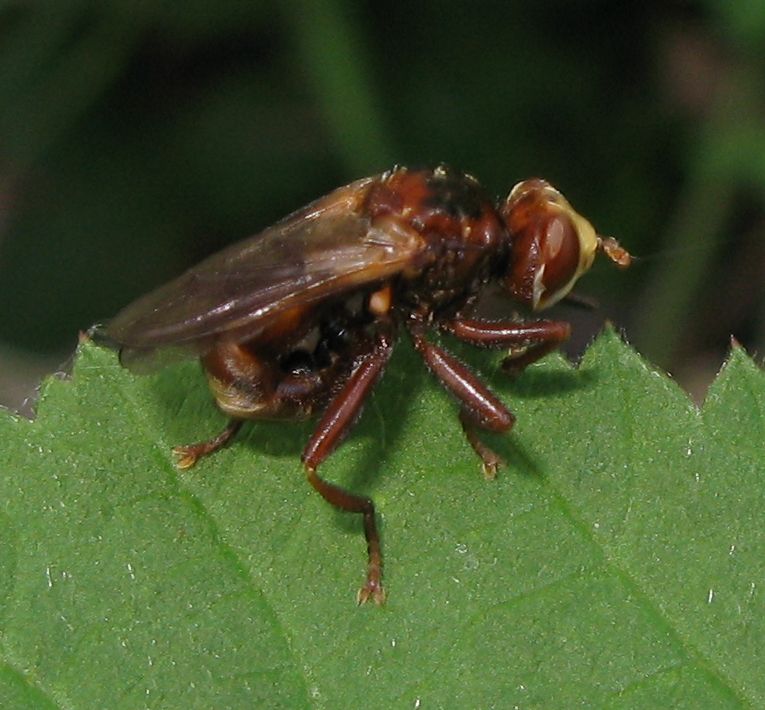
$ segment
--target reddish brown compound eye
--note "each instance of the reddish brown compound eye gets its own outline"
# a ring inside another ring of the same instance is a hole
[[[546,293],[555,293],[565,288],[577,274],[580,257],[580,245],[578,233],[569,215],[565,213],[552,214],[545,224],[540,236],[540,260],[541,264],[539,277]]]
[[[577,280],[591,265],[599,241],[591,225],[573,209],[564,197],[547,182],[539,179],[531,179],[520,183],[514,187],[501,209],[502,215],[510,236],[512,257],[505,279],[505,286],[514,297],[537,310],[553,304],[565,296]]]

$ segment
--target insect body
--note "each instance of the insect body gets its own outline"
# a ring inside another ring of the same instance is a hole
[[[456,357],[428,340],[428,330],[438,329],[477,346],[509,349],[502,368],[516,373],[555,348],[570,335],[568,323],[555,321],[485,321],[470,315],[485,284],[497,281],[511,297],[536,311],[563,299],[600,250],[620,266],[628,266],[631,256],[612,239],[600,237],[553,186],[537,178],[519,183],[499,205],[490,200],[473,177],[442,166],[432,170],[397,169],[341,187],[263,232],[214,255],[170,283],[127,307],[109,324],[106,334],[120,345],[122,364],[137,370],[166,350],[199,356],[218,406],[231,420],[223,432],[209,441],[174,449],[182,469],[228,443],[246,419],[304,419],[320,413],[318,423],[301,456],[309,483],[329,502],[342,510],[362,514],[368,549],[367,575],[357,600],[383,603],[382,560],[373,502],[323,480],[316,470],[348,433],[390,357],[398,332],[406,330],[429,369],[460,404],[460,422],[488,477],[494,476],[500,459],[478,438],[477,430],[508,431],[515,419],[502,402]]]

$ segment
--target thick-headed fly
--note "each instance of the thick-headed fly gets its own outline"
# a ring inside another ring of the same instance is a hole
[[[570,335],[569,323],[546,320],[530,322],[481,320],[471,315],[484,286],[497,281],[511,298],[536,311],[563,299],[600,251],[622,268],[630,264],[630,255],[613,239],[600,237],[555,188],[539,178],[518,183],[506,199],[495,205],[472,176],[441,166],[432,170],[395,169],[339,188],[257,235],[215,254],[173,281],[128,306],[108,326],[107,335],[120,346],[122,364],[137,370],[166,350],[199,356],[218,406],[231,419],[226,429],[211,440],[174,449],[180,468],[187,468],[228,443],[246,419],[304,419],[320,413],[317,425],[301,456],[308,481],[327,501],[341,510],[361,514],[368,548],[368,571],[357,601],[383,603],[382,557],[373,501],[325,481],[316,471],[350,430],[391,355],[398,332],[406,331],[428,368],[459,403],[461,424],[469,443],[481,459],[486,477],[494,477],[500,459],[477,437],[479,428],[502,433],[513,427],[514,415],[458,358],[428,340],[428,330],[437,329],[476,346],[509,350],[502,367],[513,374],[553,350]]]

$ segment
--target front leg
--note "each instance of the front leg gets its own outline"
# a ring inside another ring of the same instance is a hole
[[[442,325],[445,330],[464,342],[483,347],[494,348],[508,347],[519,348],[518,352],[509,354],[502,362],[502,370],[511,375],[517,375],[528,366],[559,347],[560,344],[569,338],[571,330],[569,323],[561,321],[540,321],[524,323],[476,320],[457,317]]]
[[[464,363],[450,353],[426,340],[420,327],[410,325],[410,331],[415,347],[425,361],[428,367],[439,379],[442,385],[461,402],[460,421],[468,442],[482,460],[484,473],[487,478],[493,478],[501,461],[500,457],[481,441],[476,433],[478,428],[496,432],[505,432],[511,429],[515,420],[513,415],[488,387],[479,380]]]

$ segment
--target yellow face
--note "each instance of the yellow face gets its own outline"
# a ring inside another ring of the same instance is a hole
[[[568,294],[580,276],[591,267],[597,251],[602,250],[622,267],[629,264],[629,255],[613,240],[604,240],[598,236],[589,221],[576,212],[563,195],[546,181],[539,179],[530,179],[517,184],[500,210],[510,235],[512,255],[504,284],[514,296],[535,310],[540,310],[557,302]],[[619,259],[614,255],[619,251]]]
[[[590,269],[593,264],[598,245],[596,232],[589,221],[574,210],[566,198],[555,188],[548,186],[547,191],[551,210],[559,210],[556,218],[551,219],[550,227],[554,234],[547,234],[547,252],[550,260],[555,260],[558,254],[563,251],[562,241],[573,238],[567,225],[573,225],[573,236],[578,242],[579,258],[574,272],[566,283],[559,285],[555,289],[545,288],[544,273],[547,267],[546,263],[542,263],[539,270],[539,280],[543,287],[536,296],[533,308],[537,310],[553,305],[569,293],[579,278]]]

